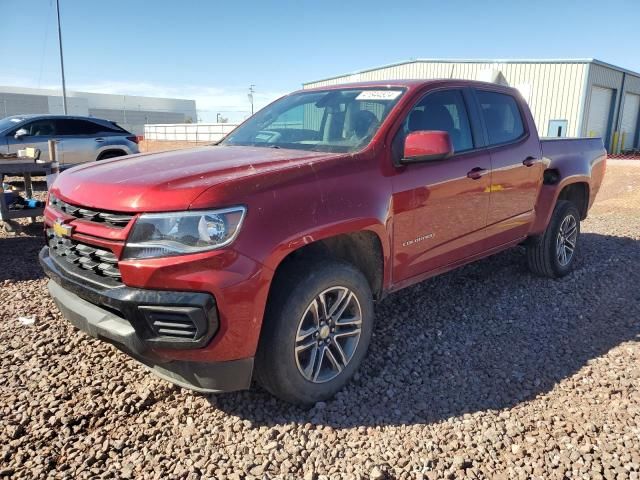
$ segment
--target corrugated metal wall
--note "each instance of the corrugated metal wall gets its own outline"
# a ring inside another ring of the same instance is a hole
[[[581,95],[587,72],[588,62],[566,63],[502,63],[444,62],[417,61],[409,63],[395,65],[305,84],[303,88],[309,88],[332,85],[343,83],[373,80],[455,78],[479,80],[490,80],[491,73],[500,71],[510,86],[518,88],[528,102],[541,135],[546,135],[550,120],[568,120],[567,135],[576,136],[581,124]]]
[[[0,93],[0,117],[6,117],[16,115],[49,113],[48,96],[18,94],[12,93]]]
[[[185,123],[185,114],[180,112],[169,112],[136,110],[127,110],[125,111],[113,109],[99,108],[89,108],[88,111],[89,116],[114,121],[124,128],[137,135],[142,135],[144,130],[144,125],[152,123],[157,124],[164,123],[168,124]]]

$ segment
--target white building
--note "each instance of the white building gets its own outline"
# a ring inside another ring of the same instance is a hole
[[[73,91],[67,91],[67,106],[68,114],[95,117],[115,121],[124,128],[138,135],[142,135],[144,130],[144,124],[196,122],[196,101],[191,100],[124,95],[105,94]],[[16,87],[0,86],[0,117],[24,114],[63,114],[63,99],[59,90],[40,89]]]
[[[468,60],[420,59],[384,66],[306,83],[303,88],[311,88],[353,82],[376,80],[453,78],[481,80],[506,84],[518,88],[530,106],[540,134],[546,136],[594,136],[602,137],[607,148],[612,152],[640,149],[640,74],[594,59],[550,60]]]

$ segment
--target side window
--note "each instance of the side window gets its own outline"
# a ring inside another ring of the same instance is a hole
[[[93,135],[99,133],[104,130],[100,126],[92,122],[74,119],[62,119],[56,121],[59,135]]]
[[[56,134],[53,120],[37,120],[26,124],[12,131],[11,135],[14,135],[18,129],[26,129],[28,133],[26,134],[29,136],[51,136]]]
[[[477,90],[476,92],[484,122],[486,126],[490,145],[496,145],[511,142],[521,137],[524,133],[524,129],[522,117],[516,100],[511,95],[487,91]]]
[[[469,119],[462,92],[458,90],[450,90],[446,91],[440,91],[428,94],[415,105],[407,117],[403,126],[404,134],[415,131],[434,130],[445,131],[449,133],[455,152],[463,152],[473,148],[473,141]]]

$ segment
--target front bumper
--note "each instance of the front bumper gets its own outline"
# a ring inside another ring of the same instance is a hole
[[[246,389],[250,385],[253,367],[253,358],[228,361],[206,362],[183,360],[169,360],[155,353],[154,348],[190,349],[204,347],[216,333],[218,325],[215,301],[210,294],[195,292],[176,292],[131,288],[123,285],[115,288],[101,288],[83,283],[50,256],[48,248],[44,246],[39,255],[40,263],[50,280],[48,285],[49,291],[64,316],[76,327],[94,337],[111,343],[148,367],[159,376],[181,386],[203,392],[216,392]],[[195,339],[178,339],[159,336],[149,324],[149,311],[161,312],[167,310],[185,309],[203,329],[200,336]]]

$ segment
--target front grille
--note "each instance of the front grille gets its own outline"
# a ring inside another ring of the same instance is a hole
[[[98,276],[112,279],[121,283],[121,276],[117,262],[117,258],[113,252],[89,245],[81,243],[69,238],[55,236],[52,230],[48,228],[47,233],[50,254],[63,261],[69,264],[86,270]]]
[[[50,195],[49,204],[58,210],[72,216],[93,222],[102,223],[118,228],[125,228],[133,217],[132,214],[113,213],[88,209],[70,204],[52,195]]]

